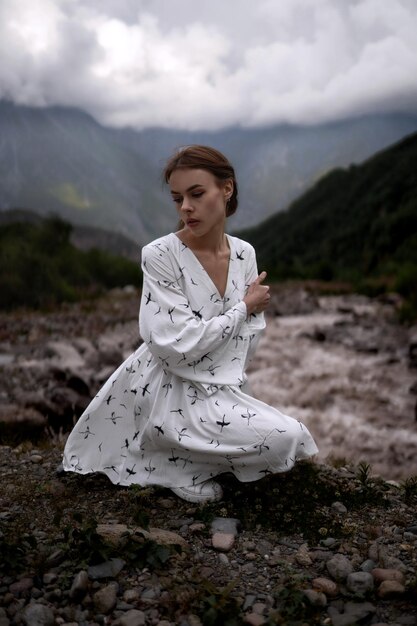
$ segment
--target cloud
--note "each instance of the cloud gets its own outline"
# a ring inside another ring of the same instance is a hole
[[[193,129],[217,129],[229,125],[259,126],[283,122],[313,124],[373,112],[403,111],[417,113],[417,8],[414,0],[302,0],[219,1],[197,3],[181,0],[172,3],[165,0],[37,0],[2,0],[0,8],[0,97],[38,106],[57,104],[82,107],[105,124],[138,127],[160,126]]]

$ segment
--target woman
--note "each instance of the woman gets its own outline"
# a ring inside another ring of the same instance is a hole
[[[247,393],[245,370],[265,323],[263,313],[270,300],[269,287],[262,284],[267,273],[258,275],[254,250],[248,243],[225,234],[226,218],[236,211],[238,190],[233,167],[219,151],[205,146],[189,146],[175,154],[168,162],[164,174],[181,221],[178,231],[153,241],[142,249],[143,286],[139,319],[140,331],[144,342],[110,378],[78,421],[67,442],[64,454],[64,470],[82,473],[103,472],[116,484],[162,485],[169,488],[180,497],[194,503],[222,498],[222,488],[212,477],[230,471],[242,482],[254,481],[268,474],[290,470],[296,460],[308,458],[318,451],[309,432],[302,423],[255,399]]]

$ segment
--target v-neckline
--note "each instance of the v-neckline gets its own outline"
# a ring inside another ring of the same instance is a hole
[[[209,273],[207,271],[197,256],[188,245],[181,240],[176,233],[172,233],[178,241],[185,249],[189,251],[194,259],[200,268],[208,278],[219,296],[223,301],[228,291],[230,279],[231,270],[232,252],[232,241],[230,236],[225,232],[229,248],[229,259],[228,263],[226,283],[225,288],[223,295],[220,292]]]

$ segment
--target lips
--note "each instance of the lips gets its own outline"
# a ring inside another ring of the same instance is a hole
[[[199,221],[194,219],[189,219],[191,220],[187,220],[187,226],[191,227],[195,226],[199,224]]]

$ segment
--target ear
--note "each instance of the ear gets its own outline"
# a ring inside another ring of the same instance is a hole
[[[234,184],[232,179],[228,179],[224,181],[223,186],[223,191],[226,202],[232,196],[234,188]]]

